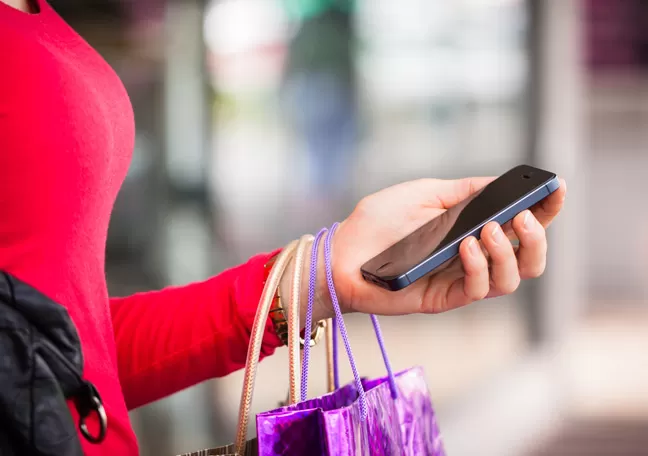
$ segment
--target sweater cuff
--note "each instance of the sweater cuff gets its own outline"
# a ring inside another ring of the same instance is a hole
[[[256,255],[248,260],[243,286],[239,289],[244,298],[239,301],[242,305],[240,309],[240,316],[245,326],[249,331],[251,336],[252,328],[264,286],[264,266],[271,258],[279,253],[282,249],[278,249],[270,253]],[[275,349],[283,345],[275,330],[274,325],[268,316],[266,320],[264,333],[261,350],[261,357],[269,356],[274,353]]]

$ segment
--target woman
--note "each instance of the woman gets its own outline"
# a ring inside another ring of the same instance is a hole
[[[264,266],[274,254],[261,254],[240,265],[204,282],[121,298],[108,298],[104,270],[104,252],[111,207],[128,168],[134,141],[134,120],[128,97],[115,72],[42,0],[0,0],[0,269],[65,307],[80,336],[85,365],[83,374],[100,392],[109,421],[106,438],[96,446],[81,438],[85,454],[134,456],[139,453],[127,411],[212,377],[224,376],[244,365],[250,330],[264,279]],[[488,225],[481,236],[492,267],[474,237],[463,241],[460,251],[461,265],[393,294],[364,283],[358,269],[366,260],[406,234],[490,182],[486,177],[451,181],[423,180],[401,184],[365,198],[339,228],[333,243],[335,283],[345,311],[385,314],[430,313],[453,309],[484,298],[514,292],[521,279],[536,277],[543,272],[547,247],[544,229],[561,210],[565,194],[564,186],[540,206],[517,216],[505,233],[497,224]],[[325,281],[321,279],[314,319],[323,319],[333,315],[325,294]],[[268,320],[262,356],[270,355],[281,342]],[[519,238],[520,248],[516,255],[506,235]],[[70,413],[76,418],[76,409],[70,405]]]

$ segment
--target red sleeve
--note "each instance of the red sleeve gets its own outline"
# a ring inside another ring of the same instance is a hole
[[[251,330],[262,291],[264,275],[263,267],[272,254],[262,254],[254,257],[244,264],[226,271],[206,281],[185,286],[168,288],[158,291],[137,294],[129,297],[111,299],[111,310],[118,355],[119,376],[128,408],[133,409],[208,379],[223,376],[244,367]],[[272,324],[268,319],[261,352],[261,358],[272,354],[281,343],[273,330]]]

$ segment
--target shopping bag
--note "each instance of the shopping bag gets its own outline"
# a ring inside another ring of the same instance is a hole
[[[398,400],[394,401],[396,408],[401,436],[401,442],[404,455],[446,456],[440,431],[423,371],[419,366],[395,374],[398,391]],[[370,391],[378,385],[388,382],[388,376],[375,379],[362,381],[366,391]]]
[[[295,402],[299,394],[299,367],[300,359],[299,314],[300,296],[299,289],[301,282],[305,252],[308,244],[313,240],[313,236],[305,235],[298,241],[294,241],[287,245],[278,256],[265,284],[252,328],[245,368],[243,389],[240,404],[236,441],[232,444],[225,446],[186,453],[180,456],[256,456],[258,452],[257,439],[247,440],[247,429],[261,347],[265,326],[273,300],[281,278],[291,260],[294,260],[291,293],[288,309],[288,335],[289,369],[290,386],[289,391],[289,403]]]
[[[366,456],[409,455],[424,456],[446,456],[422,368],[413,368],[394,375],[391,368],[379,324],[375,315],[371,317],[387,371],[387,376],[371,380],[361,379],[354,361],[332,278],[330,241],[337,227],[336,223],[327,234],[324,243],[326,275],[330,293],[336,315],[331,335],[332,339],[327,345],[332,353],[334,392],[306,401],[310,347],[304,346],[302,369],[301,402],[257,415],[257,440],[259,455]],[[337,356],[337,330],[338,326],[344,343],[355,381],[340,389]],[[312,300],[316,263],[312,262],[310,274],[311,280],[305,333],[309,333],[312,322]],[[324,233],[320,232],[313,242],[313,252],[317,252],[317,246]]]
[[[363,421],[356,385],[352,383],[341,388],[330,394],[257,415],[257,442],[260,455],[283,455],[287,456],[304,455],[322,456],[337,455],[369,455],[373,456],[392,455],[445,456],[444,450],[422,371],[417,367],[400,373],[395,376],[399,396],[397,400],[392,399],[387,377],[362,382],[366,396],[368,413]]]

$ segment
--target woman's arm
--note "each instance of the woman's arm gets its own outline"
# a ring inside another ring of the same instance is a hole
[[[133,409],[208,379],[226,375],[244,366],[253,322],[263,287],[264,266],[272,254],[262,254],[254,257],[244,264],[228,270],[206,281],[185,286],[168,288],[158,291],[137,294],[129,297],[111,299],[112,317],[118,355],[119,376],[128,408]],[[272,323],[268,321],[262,347],[261,357],[270,356],[281,343],[273,331]]]

